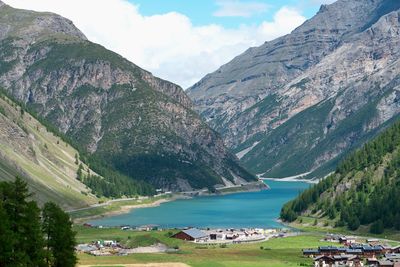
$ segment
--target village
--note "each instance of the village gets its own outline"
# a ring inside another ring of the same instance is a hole
[[[303,256],[313,258],[315,267],[349,266],[352,267],[366,266],[383,267],[400,267],[400,246],[391,246],[383,242],[379,239],[369,239],[363,240],[360,238],[352,236],[348,236],[328,234],[323,241],[341,244],[338,246],[322,246],[317,248],[303,249]]]
[[[238,244],[263,242],[272,238],[282,238],[295,235],[297,234],[285,229],[280,230],[274,229],[249,228],[235,229],[231,228],[227,229],[205,229],[189,228],[190,227],[180,230],[169,237],[201,245],[219,245],[223,246],[229,244]],[[95,256],[124,256],[132,254],[149,253],[165,253],[176,252],[180,249],[177,247],[168,247],[164,244],[158,243],[145,247],[130,248],[115,240],[98,240],[85,244],[80,244],[76,246],[77,253],[86,253]],[[153,231],[162,231],[162,229],[155,225],[146,225],[138,227],[123,226],[119,228],[124,231],[142,231],[146,232]],[[85,224],[86,227],[94,227],[89,224]],[[97,228],[103,228],[101,225]]]

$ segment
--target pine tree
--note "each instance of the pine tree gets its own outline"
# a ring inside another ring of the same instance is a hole
[[[11,260],[13,257],[13,249],[15,240],[14,237],[13,233],[10,229],[11,227],[9,219],[5,209],[4,210],[3,204],[1,199],[0,202],[0,235],[1,239],[0,246],[0,267],[4,267],[9,266],[12,264]]]
[[[72,223],[68,215],[59,207],[53,203],[46,203],[43,210],[43,231],[46,237],[46,247],[47,251],[46,256],[46,260],[49,266],[58,267],[71,267],[75,266],[77,259],[75,253],[75,233],[72,229]]]
[[[44,266],[43,243],[43,238],[40,229],[40,211],[35,202],[28,202],[27,198],[31,196],[28,189],[27,183],[20,178],[17,177],[14,183],[2,183],[0,187],[0,194],[2,201],[2,209],[7,216],[5,216],[4,225],[8,225],[8,229],[12,233],[13,241],[9,244],[12,244],[12,253],[8,260],[10,264],[4,266]]]
[[[28,203],[28,206],[26,220],[24,224],[25,232],[25,237],[24,235],[25,243],[25,251],[29,256],[31,265],[39,267],[45,266],[45,255],[43,247],[44,247],[44,240],[43,235],[41,230],[40,211],[36,203],[32,201]]]

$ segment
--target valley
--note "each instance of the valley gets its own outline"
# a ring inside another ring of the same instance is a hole
[[[105,9],[104,20],[123,22],[117,29],[102,28],[94,22],[100,6],[93,5],[82,20],[81,13],[61,9],[65,17],[55,13],[15,8],[7,2],[23,5],[16,0],[0,1],[0,267],[71,267],[153,267],[361,266],[399,266],[400,259],[400,2],[392,0],[339,0],[323,5],[315,12],[305,4],[292,8],[282,5],[270,22],[264,20],[252,26],[246,23],[235,29],[220,25],[227,17],[251,21],[248,13],[214,12],[211,25],[199,26],[169,2],[168,13],[141,15],[147,2],[111,0],[106,4],[123,5],[126,13],[117,14]],[[177,70],[170,78],[178,76],[194,82],[193,77],[235,51],[237,56],[186,89],[153,74],[146,68]],[[148,30],[164,20],[173,20],[176,26],[187,23],[184,36],[195,44],[189,48],[178,27],[174,33]],[[286,33],[262,43],[257,39],[271,29]],[[184,68],[165,61],[178,52],[187,61]],[[242,8],[247,1],[211,1],[220,8],[232,3]],[[123,29],[141,25],[131,37],[136,43],[123,43],[128,33]],[[257,9],[266,9],[257,16],[266,16],[271,6],[264,0],[257,0]],[[304,21],[289,31],[271,25],[290,22]],[[192,49],[202,55],[192,58]],[[159,2],[151,8],[156,10],[163,5]],[[218,32],[218,39],[207,39]],[[112,37],[118,39],[118,50]],[[220,43],[230,44],[217,49]]]

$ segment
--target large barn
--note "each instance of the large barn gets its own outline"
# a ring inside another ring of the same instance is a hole
[[[209,236],[205,233],[198,229],[195,228],[189,229],[181,231],[171,237],[187,241],[192,241],[197,242],[208,239]]]

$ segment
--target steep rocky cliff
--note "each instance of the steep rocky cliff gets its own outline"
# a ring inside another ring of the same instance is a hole
[[[237,184],[256,179],[239,165],[236,157],[229,153],[218,134],[209,128],[192,109],[192,103],[181,88],[174,84],[161,80],[118,55],[99,45],[90,42],[70,21],[55,14],[18,10],[3,4],[0,8],[0,85],[4,87],[9,95],[21,102],[56,127],[87,155],[88,160],[95,169],[102,170],[106,167],[130,177],[148,182],[157,187],[176,191],[207,187],[211,188],[218,184],[224,185],[227,180]]]
[[[288,35],[266,43],[260,47],[250,49],[222,67],[216,72],[208,75],[188,90],[190,96],[194,101],[196,107],[212,126],[223,135],[227,145],[233,148],[244,164],[254,172],[269,177],[279,177],[292,176],[310,172],[315,176],[329,172],[340,158],[352,148],[358,146],[392,121],[400,111],[398,100],[400,82],[399,59],[400,47],[399,16],[400,2],[389,0],[340,0],[333,4],[322,6],[318,14]]]

